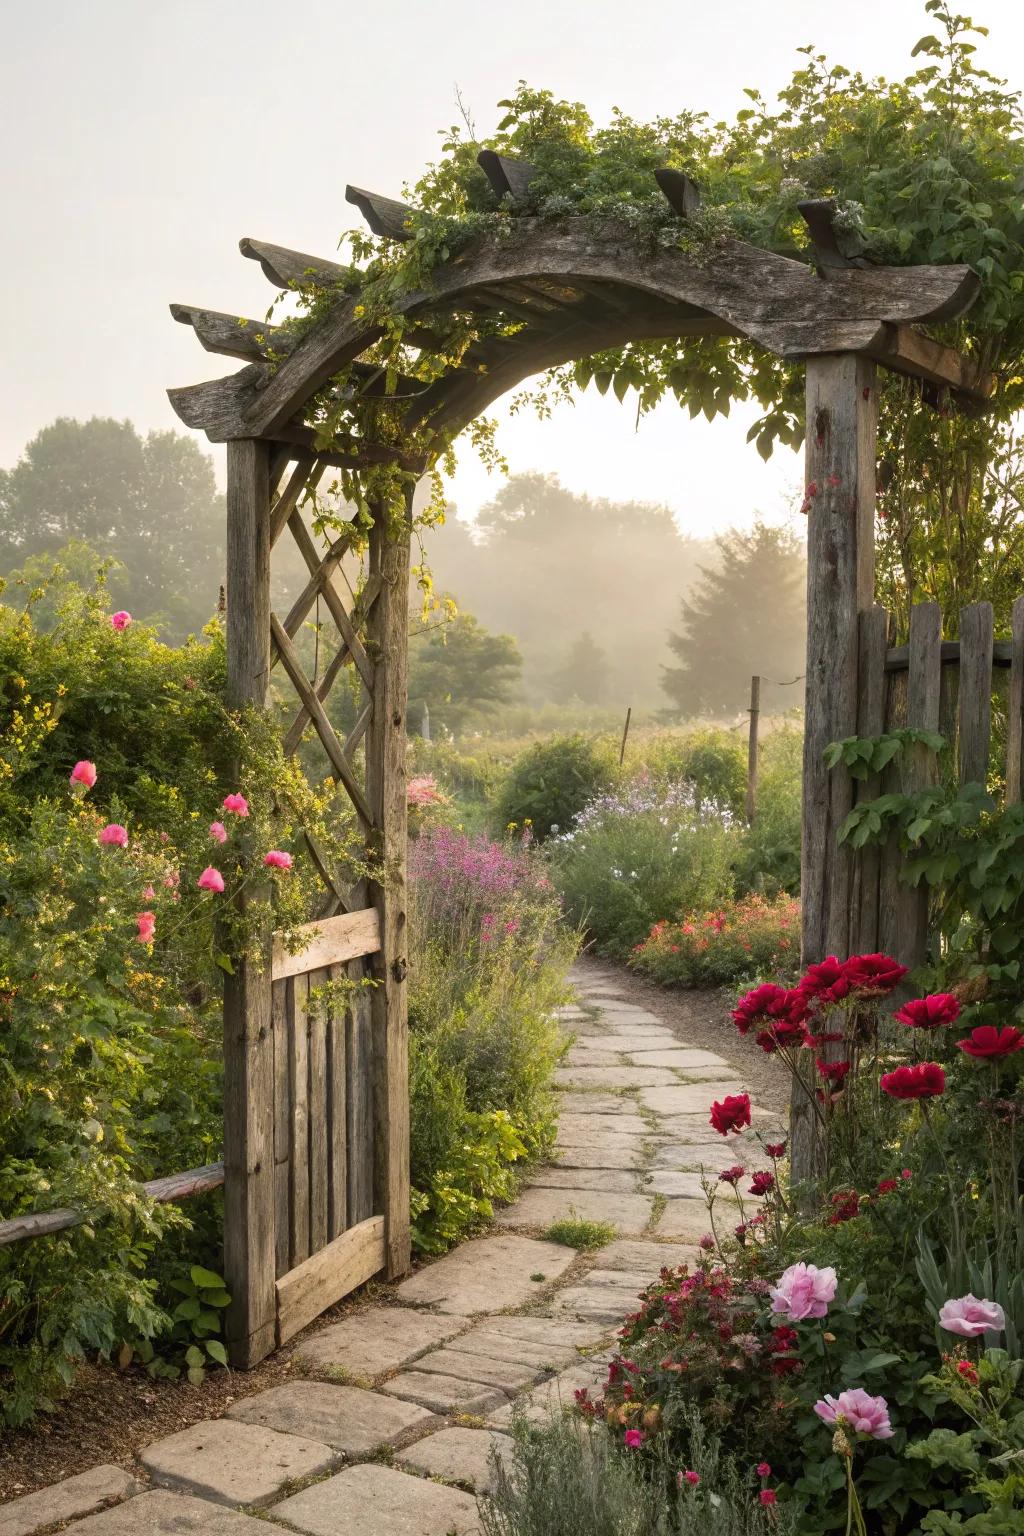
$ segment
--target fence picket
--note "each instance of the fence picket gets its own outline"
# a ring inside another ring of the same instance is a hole
[[[987,784],[990,745],[993,648],[993,611],[991,603],[981,602],[963,609],[960,616],[959,717],[959,781],[962,786],[968,783]]]
[[[294,1267],[310,1256],[309,1202],[308,1019],[307,1015],[308,975],[291,978],[291,1005],[289,1009],[290,1081],[290,1265]]]
[[[1006,805],[1017,803],[1022,799],[1022,756],[1024,752],[1024,597],[1018,597],[1013,604],[1012,619],[1011,659],[1007,711],[1006,781]]]

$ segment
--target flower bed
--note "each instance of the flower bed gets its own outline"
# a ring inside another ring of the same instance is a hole
[[[770,899],[754,894],[737,901],[726,901],[715,909],[691,913],[678,922],[662,921],[655,924],[646,939],[634,948],[629,965],[663,985],[689,987],[720,985],[746,977],[795,971],[799,953],[800,907],[798,899],[785,895]]]

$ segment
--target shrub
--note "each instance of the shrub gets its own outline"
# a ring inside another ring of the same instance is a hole
[[[613,782],[613,765],[611,756],[580,734],[536,743],[518,758],[511,768],[500,790],[495,811],[496,830],[500,833],[509,827],[531,826],[535,837],[542,841],[556,831],[568,829],[582,809]]]
[[[798,727],[787,726],[768,733],[761,746],[758,778],[757,809],[753,826],[746,829],[736,862],[737,885],[740,890],[760,892],[770,897],[780,892],[799,893],[800,883],[801,817],[803,733]]]
[[[692,913],[678,923],[658,922],[630,957],[630,965],[662,984],[688,987],[711,986],[764,975],[796,972],[800,949],[800,904],[794,897],[782,896],[770,901],[754,894],[737,901],[724,903],[717,911]]]
[[[704,727],[684,732],[666,732],[640,740],[630,756],[633,766],[633,776],[642,771],[663,784],[681,783],[691,787],[697,802],[725,806],[735,815],[740,816],[745,809],[747,770],[747,746],[745,737],[736,732],[714,727]]]
[[[565,976],[577,949],[576,937],[566,927],[542,857],[527,844],[498,844],[441,826],[426,830],[410,850],[410,992],[412,1125],[415,1240],[423,1251],[438,1251],[491,1216],[493,1199],[510,1199],[515,1188],[510,1166],[549,1148],[554,1136],[553,1072],[565,1046],[551,1013],[567,996]]]
[[[649,933],[654,922],[689,911],[716,906],[732,894],[732,863],[740,835],[727,808],[699,803],[690,787],[676,784],[663,788],[639,779],[624,789],[590,802],[569,831],[553,843],[553,865],[570,914],[592,934],[599,951],[624,959]]]

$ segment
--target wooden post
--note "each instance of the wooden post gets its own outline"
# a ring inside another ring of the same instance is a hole
[[[381,950],[375,958],[372,1003],[375,1139],[375,1211],[385,1217],[386,1276],[390,1279],[407,1272],[410,1262],[410,1149],[408,1064],[406,874],[407,812],[405,760],[407,691],[408,585],[412,499],[410,491],[403,510],[377,503],[369,546],[370,577],[378,575],[383,585],[369,617],[367,638],[375,666],[372,716],[366,740],[367,795],[374,821],[373,852],[380,865],[380,877],[370,884],[370,897],[379,914]]]
[[[225,1281],[233,1299],[227,1317],[227,1341],[233,1365],[251,1368],[275,1347],[275,1256],[273,1050],[271,1007],[270,930],[264,935],[265,964],[236,960],[234,974],[225,978],[224,1041]],[[268,444],[247,438],[227,444],[227,599],[226,632],[227,701],[230,708],[265,707],[270,675],[270,626],[269,451]]]
[[[751,679],[749,719],[747,781],[746,802],[746,817],[748,825],[753,826],[756,815],[757,782],[758,772],[758,743],[761,677],[755,674]]]
[[[623,765],[631,718],[631,706],[627,708],[620,748],[619,763],[620,768]]]
[[[805,965],[833,952],[845,957],[850,945],[852,884],[850,851],[838,845],[838,834],[853,802],[852,778],[845,770],[828,771],[823,754],[830,743],[856,733],[859,619],[873,602],[875,482],[877,411],[874,364],[854,353],[816,355],[808,358],[806,382],[807,635],[802,850],[802,950]],[[796,1085],[792,1102],[791,1155],[795,1178],[810,1178],[818,1166],[814,1115],[806,1094]]]

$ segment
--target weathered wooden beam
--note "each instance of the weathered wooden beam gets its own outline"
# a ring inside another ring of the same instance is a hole
[[[993,608],[990,602],[978,602],[967,606],[960,612],[960,634],[961,648],[958,699],[959,776],[961,786],[972,782],[987,786],[990,751],[993,650]]]
[[[222,441],[245,436],[244,413],[255,405],[259,387],[268,377],[266,365],[253,363],[232,375],[190,386],[168,389],[168,398],[177,415],[189,427],[206,432],[211,441]]]
[[[191,325],[204,350],[245,360],[261,361],[273,356],[280,357],[292,349],[297,339],[294,334],[285,329],[255,320],[177,303],[172,303],[169,308],[173,318],[180,323]]]
[[[239,243],[240,252],[244,257],[259,261],[265,276],[277,287],[287,290],[306,287],[335,288],[352,284],[359,279],[359,270],[330,260],[243,236]]]
[[[673,168],[663,167],[655,169],[654,176],[660,189],[674,211],[679,217],[686,218],[691,216],[700,208],[702,200],[699,189],[694,181],[684,173]]]
[[[172,1203],[220,1188],[224,1182],[224,1163],[219,1162],[147,1181],[140,1186],[145,1197],[157,1203]],[[0,1247],[74,1228],[88,1220],[97,1220],[100,1213],[83,1211],[75,1208],[61,1208],[48,1212],[28,1214],[0,1222]]]
[[[851,242],[836,228],[837,206],[835,199],[820,199],[798,202],[797,207],[809,230],[817,264],[823,271],[844,270],[863,267],[867,265],[858,252],[850,252],[848,248]]]
[[[973,359],[932,339],[912,326],[884,324],[879,337],[866,350],[873,360],[894,371],[917,378],[978,400],[988,400],[995,388],[994,376],[980,368]]]
[[[516,203],[525,200],[531,182],[537,174],[536,168],[526,162],[485,148],[478,153],[477,160],[499,200],[507,197]]]
[[[890,672],[899,672],[908,670],[910,648],[906,645],[887,649],[885,660],[885,671]],[[992,663],[994,668],[1008,668],[1012,666],[1014,653],[1012,641],[994,641],[992,651]],[[957,640],[943,640],[940,646],[940,662],[941,666],[959,665],[961,656],[961,642]],[[1019,603],[1024,603],[1024,599],[1017,599]]]
[[[277,1280],[277,1344],[279,1348],[327,1308],[380,1271],[385,1263],[384,1217],[373,1216],[346,1231]]]
[[[380,947],[379,913],[372,907],[304,925],[296,931],[306,938],[306,947],[297,953],[290,951],[275,934],[272,963],[274,982],[282,979],[376,953]]]
[[[411,240],[414,236],[410,223],[413,210],[398,201],[349,185],[345,192],[346,200],[358,208],[372,232],[377,236],[403,242]]]
[[[1021,801],[1024,775],[1024,597],[1018,597],[1014,602],[1012,610],[1012,639],[1008,644],[1010,672],[1007,705],[1006,753],[1006,804],[1011,805]],[[1004,643],[997,643],[993,650],[998,651]]]

